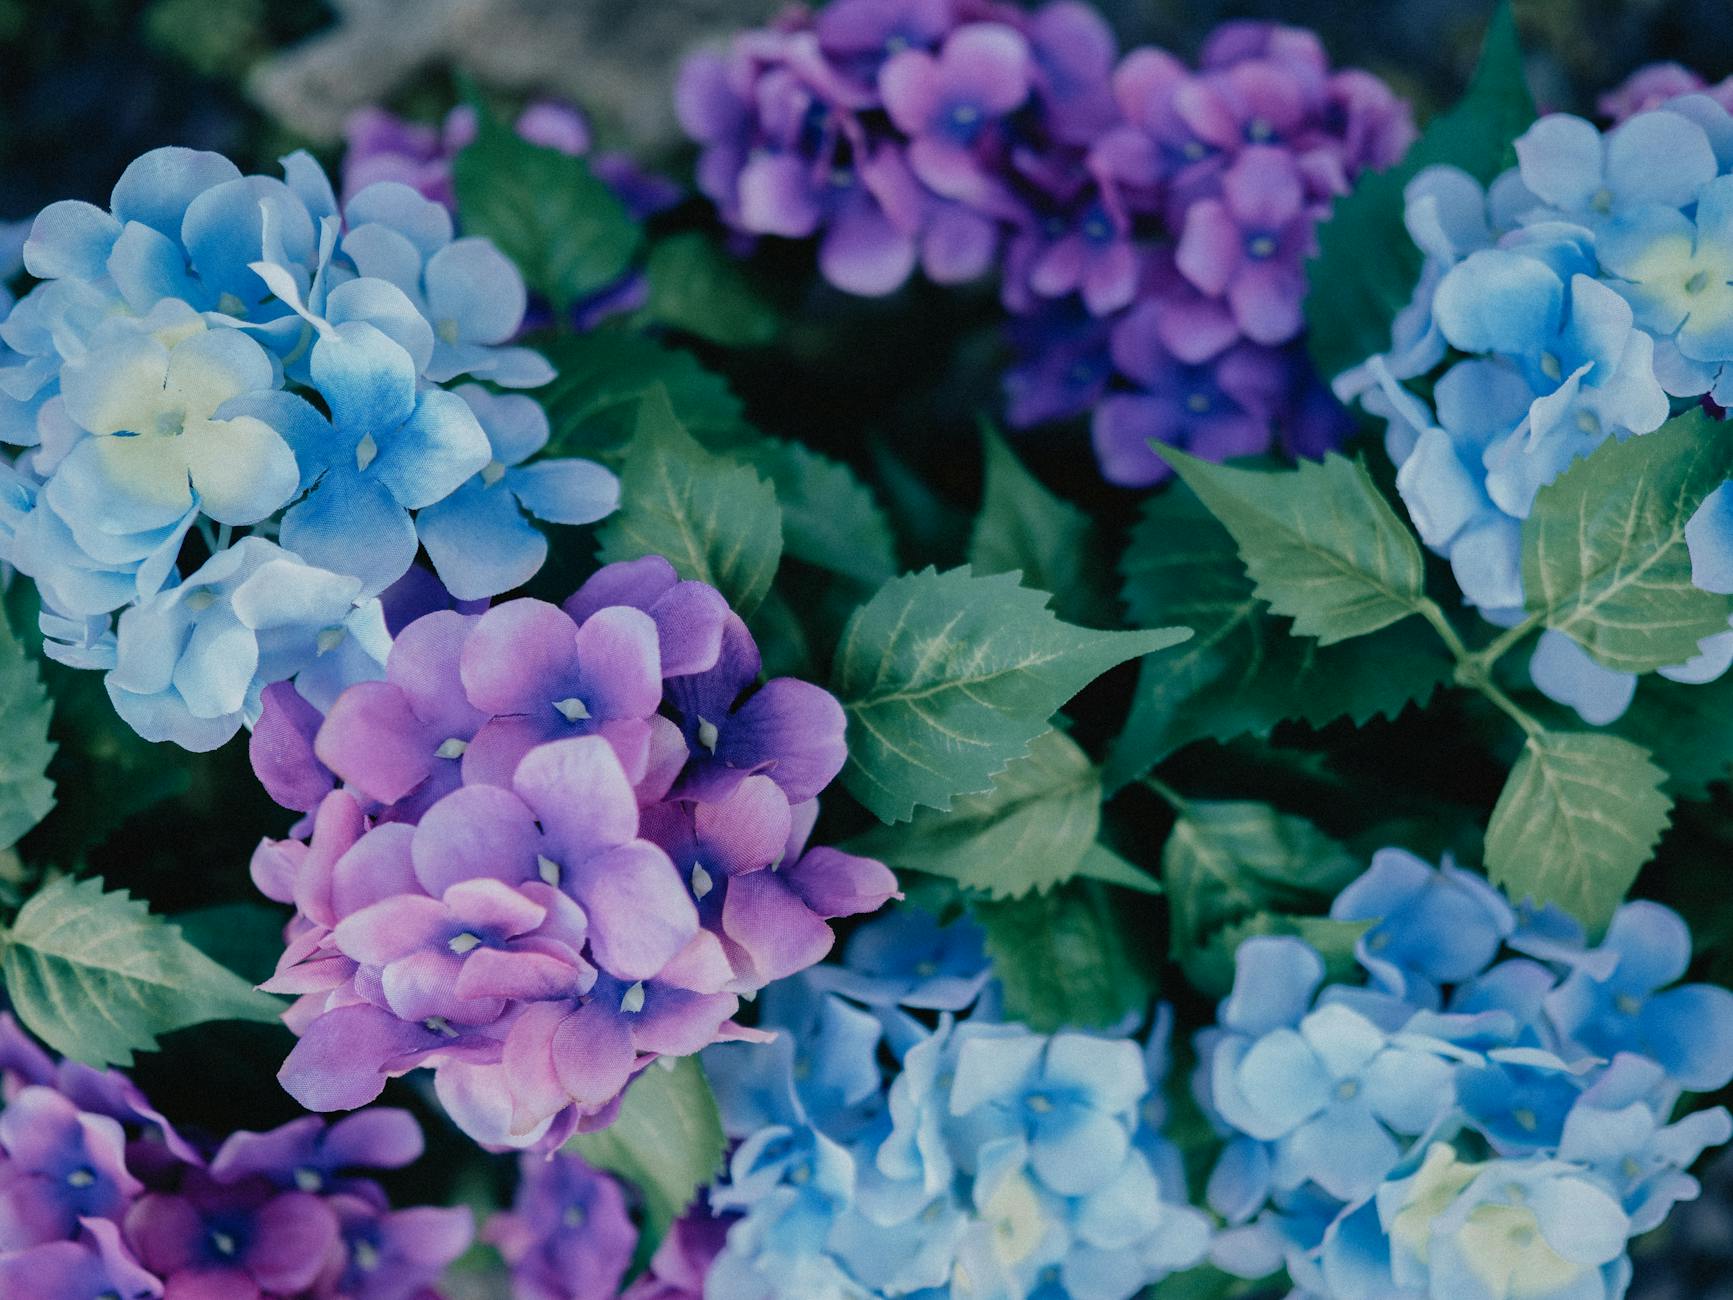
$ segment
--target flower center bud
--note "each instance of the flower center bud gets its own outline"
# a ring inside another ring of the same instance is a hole
[[[715,724],[700,716],[698,720],[697,736],[699,744],[714,756],[719,739],[719,730]]]
[[[538,855],[537,860],[538,874],[544,883],[557,888],[561,880],[561,870],[560,865],[546,856]]]
[[[317,635],[315,642],[316,654],[325,654],[336,648],[343,641],[345,634],[345,629],[337,624],[322,629]]]
[[[1528,1108],[1518,1108],[1512,1112],[1512,1117],[1519,1127],[1528,1132],[1534,1132],[1538,1126],[1538,1118],[1533,1110]]]
[[[441,340],[449,345],[456,345],[460,337],[458,322],[452,318],[444,318],[436,325],[436,333]]]
[[[96,1181],[94,1173],[86,1168],[80,1168],[67,1175],[66,1180],[67,1184],[76,1189],[83,1189],[92,1186]]]
[[[959,127],[967,128],[976,125],[981,119],[981,113],[979,108],[972,104],[965,103],[956,105],[952,108],[950,116],[952,123]]]
[[[1359,1094],[1360,1088],[1358,1081],[1351,1079],[1340,1081],[1335,1090],[1335,1093],[1338,1099],[1344,1101],[1351,1101]]]
[[[1264,259],[1273,255],[1277,249],[1277,241],[1267,233],[1253,237],[1248,243],[1247,250],[1252,257],[1258,259]]]
[[[1196,139],[1187,141],[1180,151],[1185,158],[1190,161],[1199,161],[1205,157],[1207,153],[1206,147]]]
[[[1592,437],[1597,436],[1602,432],[1602,425],[1596,413],[1584,408],[1577,413],[1575,421],[1579,429],[1585,434]]]
[[[460,738],[452,737],[445,740],[439,745],[435,752],[436,757],[444,759],[453,759],[460,758],[466,751],[468,747],[468,742]]]
[[[569,723],[587,719],[591,716],[585,704],[580,698],[573,696],[553,702],[553,706]]]
[[[158,436],[171,437],[179,434],[184,431],[185,419],[185,412],[177,409],[162,412],[158,416],[155,423],[154,431]]]
[[[293,1174],[294,1182],[300,1191],[310,1194],[320,1191],[324,1185],[323,1175],[317,1170],[307,1167],[298,1167]]]
[[[1186,403],[1187,409],[1194,414],[1205,414],[1212,408],[1209,398],[1204,393],[1193,393],[1188,396]]]
[[[216,595],[208,590],[199,590],[185,597],[182,603],[185,608],[192,612],[201,612],[215,603]]]
[[[701,863],[693,863],[690,879],[692,890],[696,898],[702,899],[712,891],[714,882],[711,876]]]
[[[1604,214],[1610,212],[1613,205],[1614,197],[1610,189],[1603,186],[1595,192],[1590,201],[1591,207],[1597,212]]]
[[[1700,293],[1708,286],[1709,278],[1707,271],[1699,270],[1686,281],[1684,289],[1687,294],[1695,295]]]
[[[928,978],[936,974],[938,970],[937,963],[931,960],[925,960],[918,963],[914,969],[916,975],[923,978]]]
[[[645,992],[643,984],[640,980],[626,990],[621,999],[620,1008],[623,1013],[635,1014],[641,1011],[645,1002]]]
[[[1036,1093],[1028,1096],[1025,1104],[1030,1111],[1036,1114],[1048,1114],[1055,1108],[1052,1101],[1046,1094]]]
[[[1275,134],[1272,124],[1263,118],[1253,118],[1247,124],[1245,130],[1246,138],[1253,143],[1263,143],[1273,138]]]
[[[232,293],[225,291],[219,297],[216,307],[216,311],[229,316],[245,318],[249,312],[246,305],[241,299]]]
[[[1615,1007],[1623,1014],[1629,1016],[1636,1016],[1642,1009],[1642,1001],[1631,994],[1621,994],[1615,1000]]]
[[[500,461],[494,458],[479,472],[485,486],[491,486],[499,482],[504,477],[506,466]]]
[[[1555,383],[1562,379],[1562,364],[1557,356],[1550,352],[1545,352],[1540,359],[1540,369],[1544,376]]]
[[[455,936],[449,940],[448,947],[453,953],[462,956],[481,945],[481,940],[477,935],[466,931]]]
[[[423,1023],[428,1030],[448,1038],[458,1038],[458,1033],[444,1016],[433,1016],[426,1019]]]
[[[365,471],[376,458],[379,451],[378,445],[372,434],[368,433],[364,435],[357,445],[356,450],[356,461],[358,470]]]
[[[353,1247],[356,1264],[362,1271],[369,1272],[377,1269],[381,1261],[380,1253],[374,1244],[364,1240],[355,1242]]]
[[[562,1222],[565,1227],[575,1229],[582,1227],[586,1221],[586,1217],[583,1207],[576,1205],[567,1206],[562,1215]]]
[[[221,1255],[228,1257],[235,1256],[237,1249],[237,1242],[233,1236],[219,1230],[212,1230],[209,1239],[214,1249]]]

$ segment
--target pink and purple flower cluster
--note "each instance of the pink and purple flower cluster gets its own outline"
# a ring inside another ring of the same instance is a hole
[[[760,1036],[732,1023],[740,998],[822,959],[833,943],[830,918],[872,911],[897,892],[894,877],[882,864],[809,843],[821,793],[845,762],[844,713],[827,691],[790,677],[760,682],[761,658],[744,623],[711,586],[678,579],[670,563],[654,556],[604,567],[562,605],[512,599],[480,613],[435,608],[397,631],[383,680],[355,685],[322,717],[290,689],[271,693],[251,743],[256,772],[278,801],[311,813],[307,838],[263,843],[252,865],[260,889],[298,908],[271,990],[299,996],[287,1020],[302,1037],[280,1074],[286,1089],[311,1110],[351,1109],[374,1100],[388,1078],[431,1065],[442,1102],[462,1128],[486,1146],[554,1148],[575,1130],[608,1124],[631,1077],[659,1056],[687,1056],[714,1041]]]
[[[1105,477],[1128,487],[1154,484],[1169,472],[1147,445],[1152,438],[1214,459],[1267,451],[1275,441],[1302,453],[1332,445],[1346,426],[1296,345],[1314,226],[1361,171],[1397,162],[1415,133],[1407,106],[1368,72],[1332,69],[1316,37],[1299,29],[1249,22],[1224,24],[1206,43],[1197,69],[1154,47],[1121,55],[1101,15],[1078,0],[1055,0],[1032,12],[991,0],[836,0],[816,13],[797,8],[767,28],[740,34],[726,52],[698,54],[685,65],[677,94],[682,123],[702,147],[697,180],[731,227],[747,234],[819,239],[818,264],[831,284],[858,295],[891,293],[918,267],[940,284],[973,280],[998,264],[1021,360],[1007,376],[1008,420],[1021,428],[1092,411],[1095,449]]]
[[[125,1076],[51,1058],[22,1032],[10,1015],[0,1014],[0,1296],[90,1300],[438,1300],[432,1286],[470,1243],[474,1227],[467,1209],[422,1207],[394,1210],[379,1185],[356,1171],[402,1168],[422,1152],[421,1129],[407,1112],[376,1107],[333,1123],[306,1116],[269,1132],[235,1132],[213,1150],[183,1137]]]

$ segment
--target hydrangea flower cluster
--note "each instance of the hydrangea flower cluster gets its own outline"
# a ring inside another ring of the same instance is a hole
[[[313,813],[308,838],[261,844],[252,872],[263,893],[298,908],[271,990],[300,995],[287,1020],[302,1037],[280,1075],[289,1092],[314,1111],[352,1108],[374,1099],[388,1078],[428,1064],[451,1116],[483,1145],[553,1149],[578,1127],[608,1124],[631,1077],[660,1055],[685,1056],[720,1038],[764,1038],[732,1023],[740,999],[823,958],[835,940],[828,919],[876,910],[897,888],[881,863],[809,844],[821,793],[844,764],[844,713],[827,691],[790,677],[759,683],[761,662],[750,632],[713,587],[679,579],[668,561],[653,556],[603,567],[562,606],[516,598],[476,614],[437,608],[402,627],[387,658],[384,680],[354,684],[321,716],[295,691],[275,687],[252,739],[256,771],[278,799]]]
[[[779,1032],[768,1048],[711,1047],[703,1058],[735,1146],[726,1177],[708,1193],[712,1211],[737,1214],[703,1282],[708,1300],[849,1296],[980,1297],[1121,1300],[1204,1257],[1210,1231],[1206,1216],[1187,1206],[1177,1150],[1160,1136],[1169,1019],[1162,1011],[1146,1041],[1073,1032],[1044,1035],[999,1019],[979,929],[968,919],[942,925],[924,911],[905,906],[855,932],[842,966],[821,966],[764,992],[761,1024]]]
[[[49,1058],[6,1013],[0,1016],[0,1294],[71,1300],[156,1300],[161,1296],[231,1300],[431,1300],[430,1287],[470,1243],[474,1227],[467,1209],[423,1207],[394,1210],[379,1185],[359,1171],[404,1168],[422,1153],[422,1133],[409,1113],[380,1107],[330,1123],[308,1116],[267,1132],[235,1132],[213,1150],[188,1140],[162,1116],[124,1075]]]
[[[619,485],[600,465],[565,459],[530,461],[548,440],[547,424],[532,400],[481,386],[531,387],[553,377],[540,355],[513,344],[527,301],[519,272],[489,241],[456,237],[447,210],[398,181],[369,185],[340,206],[324,173],[304,152],[283,159],[283,179],[244,175],[219,155],[169,147],[138,158],[115,185],[109,208],[61,201],[37,215],[23,248],[24,266],[41,281],[0,320],[0,442],[21,449],[10,464],[0,459],[0,559],[36,580],[48,653],[73,666],[103,670],[117,710],[142,736],[208,750],[257,716],[264,687],[290,679],[321,708],[347,683],[380,675],[387,642],[376,596],[405,572],[423,547],[446,584],[464,598],[489,597],[520,583],[540,564],[547,543],[531,521],[589,523],[614,509]]]
[[[483,1232],[484,1239],[497,1247],[510,1269],[514,1295],[521,1300],[616,1300],[638,1236],[628,1214],[624,1190],[613,1177],[588,1165],[579,1155],[526,1153],[519,1158],[519,1181],[511,1209],[491,1217]]]
[[[1214,459],[1267,451],[1274,442],[1305,453],[1329,446],[1343,433],[1343,414],[1317,382],[1299,347],[1304,270],[1316,223],[1362,170],[1394,164],[1414,135],[1408,108],[1370,73],[1333,69],[1311,32],[1259,23],[1231,22],[1210,36],[1196,70],[1155,47],[1120,53],[1101,15],[1075,0],[1055,0],[1032,12],[993,0],[835,0],[814,14],[798,8],[768,28],[742,34],[725,53],[698,54],[685,65],[677,93],[682,123],[703,148],[697,179],[732,228],[753,235],[819,238],[818,263],[829,282],[853,294],[888,294],[919,268],[940,284],[972,280],[997,265],[1020,359],[1006,379],[1009,421],[1022,427],[1092,411],[1094,445],[1105,477],[1127,487],[1154,484],[1171,472],[1147,444],[1152,438]]]
[[[1659,1225],[1675,1203],[1699,1194],[1687,1169],[1706,1148],[1728,1141],[1733,1123],[1722,1107],[1673,1118],[1683,1093],[1715,1091],[1733,1079],[1733,993],[1706,984],[1676,986],[1691,956],[1688,927],[1669,909],[1645,900],[1623,905],[1598,948],[1585,947],[1580,926],[1556,910],[1518,912],[1483,878],[1447,863],[1436,869],[1403,850],[1385,849],[1334,902],[1332,917],[1368,924],[1355,949],[1367,983],[1326,983],[1323,958],[1298,938],[1247,939],[1236,953],[1236,980],[1214,1027],[1200,1034],[1195,1094],[1229,1140],[1208,1182],[1208,1203],[1229,1225],[1211,1247],[1215,1264],[1243,1277],[1263,1277],[1285,1266],[1302,1294],[1341,1300],[1522,1295],[1542,1300],[1622,1295],[1631,1277],[1627,1240]]]
[[[1496,624],[1509,625],[1522,618],[1521,527],[1539,490],[1605,441],[1652,432],[1679,406],[1707,399],[1720,409],[1733,401],[1733,233],[1733,117],[1709,95],[1693,94],[1635,114],[1608,132],[1569,114],[1542,117],[1516,143],[1518,164],[1484,189],[1459,170],[1440,166],[1419,173],[1407,188],[1407,224],[1427,258],[1413,301],[1397,318],[1392,350],[1339,377],[1336,390],[1388,419],[1387,447],[1399,468],[1397,486],[1425,543],[1449,560],[1465,599]],[[1530,663],[1535,686],[1597,725],[1619,717],[1633,697],[1635,677],[1602,667],[1564,633],[1546,631]],[[1709,591],[1733,592],[1733,494],[1722,488],[1705,503],[1688,528],[1694,582]],[[1719,677],[1733,660],[1733,632],[1705,639],[1690,662],[1660,671],[1677,681],[1700,682]],[[1414,380],[1430,384],[1430,400],[1422,400]]]

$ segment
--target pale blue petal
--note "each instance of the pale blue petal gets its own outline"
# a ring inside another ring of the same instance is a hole
[[[1708,495],[1686,525],[1686,538],[1692,565],[1692,580],[1694,585],[1706,591],[1721,594],[1733,594],[1733,485],[1723,484]]]
[[[216,186],[240,178],[240,170],[221,154],[178,147],[166,147],[149,151],[127,166],[111,194],[111,210],[121,222],[140,221],[177,240],[180,236],[183,218],[189,206],[199,195]]]
[[[195,718],[215,718],[241,711],[258,662],[258,647],[252,631],[239,622],[228,608],[218,605],[204,612],[195,623],[190,637],[182,647],[173,674],[173,686]]]
[[[1223,1025],[1239,1032],[1256,1036],[1277,1028],[1296,1025],[1310,1005],[1314,993],[1324,977],[1324,964],[1316,951],[1298,939],[1283,937],[1254,937],[1241,943],[1235,954],[1236,975],[1232,992],[1222,1005],[1219,1018]]]
[[[494,394],[481,384],[467,383],[452,390],[471,407],[489,440],[494,460],[505,466],[516,466],[544,447],[549,437],[549,422],[545,410],[533,399],[519,394]]]
[[[392,434],[379,439],[379,453],[371,472],[405,508],[417,509],[441,500],[486,466],[492,455],[486,437],[469,406],[455,394],[437,389],[422,392],[411,414]]]
[[[522,586],[540,569],[549,548],[545,537],[523,516],[511,494],[502,484],[485,488],[478,479],[465,484],[451,496],[421,511],[416,518],[417,532],[443,584],[460,600],[484,599]]]
[[[117,714],[143,738],[155,742],[172,742],[192,752],[206,752],[219,748],[237,733],[244,722],[241,712],[214,718],[195,717],[173,691],[152,695],[133,694],[113,683],[111,674],[106,684],[110,699]]]
[[[1566,634],[1549,629],[1542,632],[1530,662],[1530,674],[1536,688],[1549,698],[1572,707],[1585,722],[1595,726],[1607,725],[1621,716],[1629,706],[1636,689],[1636,675],[1606,668],[1593,660],[1586,651]]]
[[[1440,281],[1433,310],[1443,333],[1453,346],[1470,353],[1495,352],[1513,356],[1535,355],[1558,331],[1564,305],[1564,284],[1550,268],[1540,261],[1515,253],[1494,249],[1473,253]]]
[[[619,506],[620,488],[617,476],[598,463],[577,459],[552,459],[507,471],[506,483],[525,509],[538,518],[557,524],[578,525],[593,523],[613,513]]]
[[[88,203],[68,200],[49,204],[36,218],[24,246],[24,264],[30,274],[40,279],[65,278],[98,281],[105,276],[108,256],[121,232],[121,224],[108,213]]]
[[[425,268],[425,287],[429,314],[437,333],[465,342],[495,344],[507,342],[520,328],[527,303],[525,285],[515,265],[488,240],[476,238],[459,239],[430,257]]]
[[[1521,580],[1521,530],[1518,521],[1503,517],[1495,517],[1475,524],[1466,530],[1450,546],[1450,562],[1459,587],[1469,602],[1484,610],[1519,608],[1524,604]]]
[[[385,438],[409,419],[416,406],[416,367],[410,355],[374,326],[359,321],[338,326],[314,345],[311,357],[311,373],[314,383],[332,410],[332,423],[354,446],[364,436],[373,436],[383,454]]]
[[[415,527],[409,515],[381,485],[356,472],[332,471],[306,498],[290,507],[283,517],[280,536],[283,546],[315,565],[362,579],[362,596],[375,595],[408,570],[417,549]]]
[[[431,327],[407,295],[391,281],[370,277],[363,277],[340,284],[329,293],[325,308],[325,318],[334,326],[357,320],[374,326],[408,353],[418,371],[425,370],[432,357],[435,341]]]
[[[387,181],[369,185],[350,200],[345,209],[345,218],[352,231],[374,223],[401,235],[416,249],[422,259],[429,257],[452,242],[453,226],[450,214],[442,205],[429,199],[407,184]]]
[[[154,228],[135,221],[126,226],[115,243],[108,259],[108,272],[130,308],[136,312],[146,312],[157,302],[167,298],[178,298],[203,307],[214,307],[214,299],[192,277],[187,267],[184,252],[178,243]]]
[[[1718,170],[1714,150],[1702,128],[1686,117],[1664,110],[1640,114],[1611,131],[1606,142],[1606,180],[1621,205],[1653,204],[1683,208],[1695,199],[1700,188],[1714,178]]]
[[[1591,122],[1568,114],[1552,114],[1534,123],[1514,142],[1522,181],[1537,198],[1566,212],[1584,209],[1604,183],[1602,134]]]
[[[287,186],[316,222],[337,214],[338,206],[335,194],[329,179],[322,167],[306,150],[297,150],[279,160]]]
[[[1072,1122],[1063,1124],[1037,1123],[1030,1139],[1029,1158],[1033,1169],[1047,1187],[1063,1196],[1078,1196],[1100,1187],[1118,1175],[1129,1151],[1129,1135],[1124,1122],[1081,1107]]]

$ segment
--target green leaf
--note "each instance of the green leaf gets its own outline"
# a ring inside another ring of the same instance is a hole
[[[1012,761],[984,793],[958,796],[951,811],[919,810],[910,825],[877,826],[850,844],[851,851],[882,860],[896,870],[914,870],[945,877],[999,899],[1046,890],[1078,874],[1096,844],[1102,795],[1098,771],[1079,746],[1061,731],[1051,730],[1033,740],[1027,756]],[[1110,861],[1091,859],[1096,873],[1119,874],[1116,862],[1136,878],[1136,870],[1103,848]]]
[[[666,238],[652,248],[646,268],[650,294],[645,313],[655,322],[691,333],[724,346],[747,347],[769,344],[779,332],[780,322],[776,311],[745,275],[739,263],[706,234],[686,231]]]
[[[1090,1028],[1114,1023],[1131,1011],[1146,1008],[1153,994],[1155,981],[1149,958],[1148,921],[1139,922],[1100,885],[1076,880],[1051,892],[1009,901],[971,900],[970,911],[986,930],[986,946],[1004,993],[1006,1015],[1046,1034],[1066,1026]]]
[[[1170,948],[1173,958],[1187,964],[1221,932],[1267,913],[1293,914],[1317,907],[1358,875],[1364,865],[1343,846],[1305,820],[1256,802],[1185,802],[1163,850],[1163,881],[1168,897],[1171,919]]]
[[[1727,724],[1733,716],[1733,674],[1725,674],[1709,683],[1678,683],[1656,674],[1640,678],[1632,705],[1614,726],[1618,734],[1649,751],[1654,761],[1668,773],[1667,789],[1681,798],[1704,799],[1709,796],[1709,784],[1733,776],[1733,727]]]
[[[1660,787],[1666,776],[1639,746],[1608,734],[1542,732],[1531,735],[1494,808],[1486,839],[1487,875],[1513,898],[1555,903],[1594,931],[1604,927],[1668,825],[1671,803]]]
[[[720,376],[704,369],[690,352],[673,349],[645,335],[613,327],[561,338],[545,350],[558,375],[534,394],[549,415],[551,429],[548,456],[588,455],[618,462],[636,426],[638,407],[658,386],[665,390],[680,422],[701,443],[714,449],[757,436],[745,420],[740,402]]]
[[[622,506],[601,529],[601,556],[606,563],[659,553],[670,561],[682,578],[706,582],[720,590],[738,615],[749,618],[770,588],[782,553],[781,517],[774,489],[751,468],[705,450],[688,433],[677,419],[665,390],[658,389],[641,402],[636,432],[621,473]]]
[[[949,810],[956,795],[985,792],[999,773],[1047,729],[1053,712],[1100,674],[1128,659],[1176,644],[1191,634],[1182,628],[1111,632],[1087,630],[1060,622],[1046,607],[1046,595],[1021,587],[1013,576],[976,577],[965,567],[942,573],[930,569],[891,580],[851,617],[837,652],[832,683],[848,714],[849,761],[843,775],[850,791],[884,822],[908,820],[918,805]]]
[[[1109,621],[1111,604],[1099,588],[1105,566],[1094,524],[1080,509],[1049,491],[1022,463],[998,433],[984,423],[982,430],[985,454],[985,489],[983,503],[969,542],[968,559],[977,574],[1020,572],[1025,586],[1053,594],[1055,612],[1069,621],[1098,625]]]
[[[1336,200],[1331,218],[1317,229],[1318,253],[1308,264],[1307,345],[1318,373],[1329,380],[1390,347],[1393,318],[1411,300],[1424,259],[1404,226],[1404,188],[1418,171],[1435,164],[1453,164],[1487,184],[1514,161],[1512,144],[1537,115],[1524,79],[1522,55],[1509,3],[1503,3],[1493,12],[1477,69],[1465,95],[1452,109],[1435,117],[1398,167],[1357,178],[1351,193]]]
[[[592,172],[586,160],[528,142],[488,113],[480,111],[476,138],[453,161],[453,179],[465,234],[486,237],[518,265],[528,286],[553,302],[560,311],[618,279],[629,269],[642,240],[642,230],[613,191]]]
[[[785,551],[796,559],[875,588],[896,574],[898,566],[891,528],[871,490],[847,467],[796,443],[765,439],[742,449],[740,453],[773,482],[782,513]]]
[[[57,1051],[95,1067],[132,1064],[133,1052],[154,1050],[158,1036],[193,1024],[222,1019],[275,1022],[284,1006],[201,952],[184,938],[177,926],[151,914],[144,903],[122,892],[105,892],[100,880],[57,877],[26,902],[6,939],[0,969],[10,1001],[28,1027]]]
[[[1278,613],[1294,619],[1294,633],[1317,637],[1322,645],[1374,632],[1415,612],[1424,598],[1424,563],[1417,541],[1377,489],[1363,464],[1332,453],[1322,462],[1302,461],[1293,470],[1260,470],[1208,463],[1167,447],[1159,450],[1203,503],[1230,532],[1254,582],[1254,592]]]
[[[176,914],[171,919],[184,938],[210,958],[254,984],[262,983],[271,978],[284,947],[283,932],[288,915],[279,908],[255,902],[234,902],[214,905]]]
[[[725,1144],[717,1103],[696,1057],[662,1058],[639,1073],[626,1092],[618,1118],[607,1128],[574,1136],[565,1146],[593,1165],[628,1180],[642,1193],[646,1219],[638,1251],[647,1256],[700,1189],[712,1180],[722,1166]]]
[[[38,674],[38,668],[4,617],[0,617],[0,734],[5,740],[0,745],[0,851],[10,847],[49,813],[55,803],[55,785],[45,775],[57,748],[47,738],[53,708]]]
[[[1076,868],[1075,875],[1151,895],[1162,893],[1162,889],[1158,880],[1102,843],[1096,842],[1089,846]]]
[[[1574,638],[1598,661],[1618,671],[1641,673],[1692,659],[1701,639],[1727,630],[1733,599],[1696,588],[1684,529],[1703,501],[1733,473],[1733,442],[1700,407],[1643,436],[1607,442],[1539,491],[1523,530],[1523,581],[1529,611],[1543,616],[1547,625]]]
[[[1139,626],[1186,625],[1196,630],[1193,639],[1143,661],[1130,717],[1105,766],[1105,787],[1114,792],[1183,746],[1205,737],[1224,741],[1244,734],[1263,735],[1283,719],[1300,719],[1317,728],[1343,716],[1359,727],[1377,715],[1394,719],[1409,703],[1424,702],[1450,676],[1454,666],[1428,627],[1405,621],[1374,634],[1323,648],[1313,638],[1290,636],[1288,621],[1274,617],[1254,593],[1231,536],[1181,484],[1148,500],[1122,559],[1123,595],[1131,620]]]

